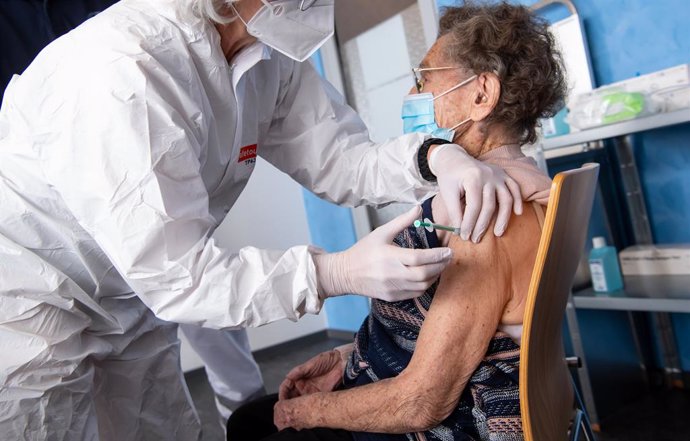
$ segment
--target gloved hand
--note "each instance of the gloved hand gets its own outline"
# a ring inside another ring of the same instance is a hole
[[[320,297],[325,298],[350,293],[363,295],[387,301],[398,301],[420,296],[437,278],[450,261],[453,252],[448,248],[438,248],[421,250],[405,249],[392,244],[394,237],[405,228],[412,225],[421,213],[421,207],[416,207],[373,231],[346,251],[338,253],[314,255]]]
[[[461,226],[461,238],[467,241],[470,237],[474,243],[479,242],[487,230],[496,209],[496,203],[498,199],[498,212],[494,230],[495,236],[501,236],[506,229],[513,210],[517,215],[522,214],[522,200],[519,185],[499,167],[483,163],[473,158],[457,145],[448,144],[435,147],[438,151],[432,151],[429,162],[430,169],[437,178],[439,189],[445,203],[453,227]],[[464,206],[462,201],[464,196]]]

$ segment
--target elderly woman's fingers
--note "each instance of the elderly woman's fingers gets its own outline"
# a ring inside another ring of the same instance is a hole
[[[287,399],[294,398],[295,386],[294,382],[286,377],[280,385],[279,390],[279,400],[283,400]]]
[[[309,374],[310,369],[314,359],[311,359],[306,362],[299,365],[290,370],[286,376],[286,378],[294,382],[295,381]]]
[[[274,425],[280,430],[290,427],[290,419],[286,407],[285,402],[279,400],[274,406]]]
[[[320,362],[321,353],[311,359],[293,368],[286,376],[284,383],[292,390],[298,390],[296,385],[298,381],[314,377],[320,375],[323,368]]]

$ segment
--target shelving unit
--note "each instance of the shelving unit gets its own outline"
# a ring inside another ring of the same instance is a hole
[[[677,352],[670,313],[690,313],[690,276],[638,276],[625,278],[625,290],[603,296],[589,288],[572,294],[566,313],[566,319],[575,353],[582,362],[582,368],[577,371],[584,399],[593,427],[599,427],[599,420],[594,400],[588,369],[575,309],[589,309],[651,312],[659,340],[667,380],[668,384],[682,384],[679,358]],[[652,115],[541,140],[543,151],[557,154],[559,148],[572,154],[572,146],[599,143],[604,140],[612,140],[619,158],[623,189],[627,199],[628,215],[632,223],[636,244],[652,244],[652,234],[636,164],[630,135],[690,122],[690,108]],[[633,326],[633,331],[639,353],[639,342]]]
[[[607,139],[613,138],[684,123],[690,122],[690,108],[666,113],[657,114],[644,117],[584,130],[542,140],[542,146],[544,150],[550,150]]]
[[[690,313],[690,276],[665,276],[655,275],[653,276],[628,276],[624,277],[625,288],[620,291],[609,293],[602,293],[594,292],[591,288],[573,293],[573,301],[576,308],[581,309],[594,309],[677,313]]]

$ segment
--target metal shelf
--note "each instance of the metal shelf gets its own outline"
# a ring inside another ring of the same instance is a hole
[[[601,140],[654,129],[690,122],[690,108],[686,108],[666,113],[662,113],[612,124],[602,126],[551,138],[546,138],[541,141],[544,150],[549,150]]]
[[[624,290],[611,293],[596,293],[591,288],[573,293],[573,301],[576,308],[633,311],[664,312],[690,313],[690,276],[626,276],[624,280],[625,286]]]

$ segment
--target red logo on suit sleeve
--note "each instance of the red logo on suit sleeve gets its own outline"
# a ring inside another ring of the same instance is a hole
[[[257,153],[257,144],[253,144],[241,148],[239,154],[238,163],[245,162],[252,160],[252,163],[256,159]]]

